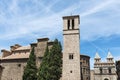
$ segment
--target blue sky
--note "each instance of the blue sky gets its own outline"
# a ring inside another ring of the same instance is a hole
[[[61,42],[62,44],[63,37],[62,39],[62,34],[63,24],[62,17],[67,15],[68,16],[72,14],[73,15],[80,15],[80,37],[81,35],[80,42],[80,52],[83,54],[89,55],[91,58],[91,62],[93,65],[93,59],[95,55],[95,52],[98,51],[101,57],[105,60],[108,50],[109,49],[116,60],[120,59],[120,31],[120,0],[63,0],[14,0],[0,0],[0,49],[9,49],[9,46],[13,45],[17,43],[22,45],[24,46],[36,41],[37,38],[48,37],[51,39],[49,40],[55,40],[53,39],[58,38]]]

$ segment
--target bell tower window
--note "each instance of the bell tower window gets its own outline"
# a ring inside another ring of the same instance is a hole
[[[74,19],[72,19],[72,29],[74,29]]]
[[[68,20],[67,23],[68,31],[70,28],[70,20]]]

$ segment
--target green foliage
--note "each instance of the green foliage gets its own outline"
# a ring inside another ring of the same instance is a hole
[[[60,43],[56,38],[53,44],[53,47],[49,50],[47,46],[46,51],[44,57],[40,66],[38,76],[38,80],[59,80],[61,76],[62,70],[62,48]]]
[[[29,57],[29,61],[28,59],[27,64],[24,70],[23,79],[24,80],[37,80],[37,72],[36,61],[36,57],[34,53],[34,47],[33,47]]]

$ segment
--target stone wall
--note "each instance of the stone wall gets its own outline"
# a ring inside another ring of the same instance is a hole
[[[10,61],[6,60],[1,63],[1,64],[3,68],[1,78],[1,80],[22,80],[22,77],[24,69],[26,65],[27,59],[24,59],[20,60],[8,60]]]
[[[81,80],[80,77],[81,79],[80,74],[81,76],[80,71],[80,48],[79,50],[80,46],[79,47],[80,42],[79,27],[79,17],[78,15],[76,16],[67,16],[63,17],[63,26],[64,24],[63,29],[63,45],[64,43],[63,52],[63,67],[62,76],[62,80]],[[69,20],[69,24],[68,22]],[[73,21],[75,22],[72,22]]]
[[[85,55],[80,55],[80,62],[81,74],[81,80],[90,80],[90,60],[89,62],[90,57]]]
[[[90,70],[90,80],[94,80],[94,70]]]

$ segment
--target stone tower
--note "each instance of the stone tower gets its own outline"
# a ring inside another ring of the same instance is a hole
[[[62,76],[62,80],[81,80],[80,77],[81,77],[80,74],[80,48],[79,50],[80,46],[79,47],[80,43],[80,39],[79,30],[79,26],[80,22],[79,15],[75,15],[73,16],[64,16],[63,19],[63,39],[64,37],[63,42],[64,46],[63,51],[63,67]]]

